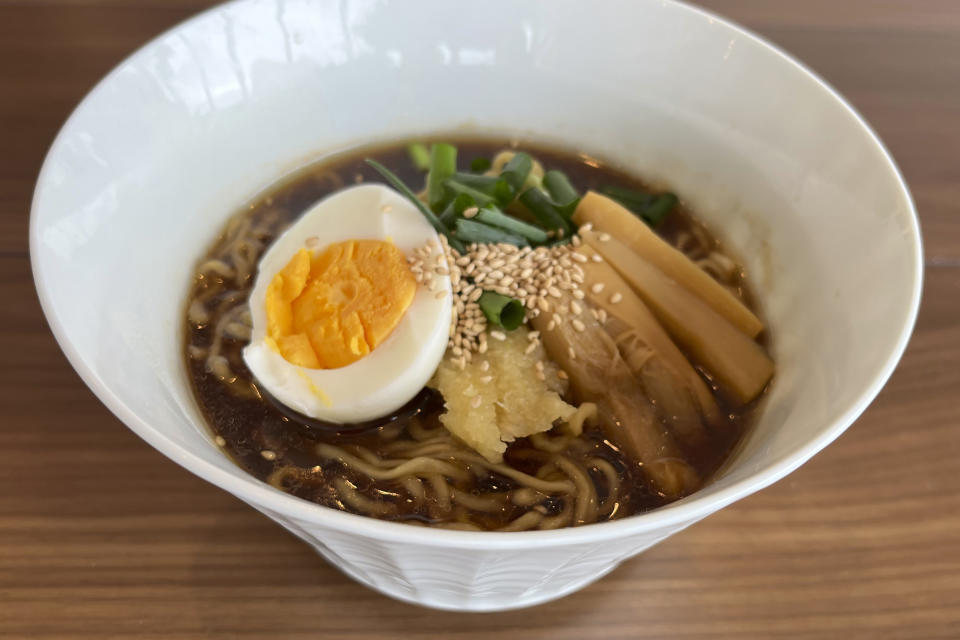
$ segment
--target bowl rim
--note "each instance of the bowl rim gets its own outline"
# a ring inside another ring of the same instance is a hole
[[[892,375],[907,346],[918,316],[923,280],[923,247],[916,207],[903,175],[887,148],[860,113],[843,96],[815,72],[771,42],[735,22],[681,0],[645,0],[660,10],[685,12],[720,26],[777,56],[785,64],[798,69],[844,108],[871,142],[880,151],[907,207],[910,248],[915,252],[909,306],[896,342],[882,365],[852,405],[811,440],[746,477],[706,497],[697,492],[672,504],[619,520],[547,531],[501,532],[474,532],[415,527],[335,510],[302,500],[272,487],[245,472],[234,474],[213,464],[159,432],[128,407],[86,363],[67,337],[64,319],[58,316],[45,284],[46,279],[39,253],[38,202],[49,180],[53,155],[79,115],[89,109],[93,97],[105,91],[124,66],[141,56],[166,37],[229,6],[243,5],[253,0],[231,0],[197,13],[159,34],[124,58],[85,95],[59,130],[44,159],[33,194],[29,228],[29,250],[34,282],[44,315],[59,346],[81,379],[113,414],[147,443],[187,470],[244,501],[283,516],[348,533],[403,544],[413,544],[447,548],[494,550],[513,550],[592,543],[626,537],[653,530],[689,525],[724,507],[784,478],[837,438],[863,413]]]

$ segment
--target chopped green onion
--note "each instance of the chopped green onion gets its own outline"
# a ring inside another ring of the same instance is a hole
[[[462,194],[470,196],[478,207],[486,206],[495,203],[496,199],[492,196],[471,186],[462,183],[458,180],[454,178],[450,178],[445,183],[445,188],[447,189],[449,196],[456,197]]]
[[[456,238],[466,244],[474,243],[481,244],[488,244],[505,243],[517,246],[527,246],[528,242],[524,238],[470,219],[461,218],[456,221]]]
[[[492,165],[491,159],[484,157],[477,157],[472,160],[470,167],[472,172],[478,173],[482,173],[488,170]]]
[[[542,181],[544,187],[559,210],[561,214],[567,217],[571,217],[580,199],[580,195],[573,187],[564,173],[557,170],[552,170],[545,173]]]
[[[494,207],[486,207],[479,210],[473,220],[496,227],[523,237],[535,244],[543,244],[549,239],[547,233],[541,229],[504,213]]]
[[[490,291],[484,291],[478,300],[478,304],[491,325],[511,331],[519,327],[525,316],[524,305],[518,300]]]
[[[677,196],[672,193],[668,192],[660,195],[647,207],[640,213],[641,217],[652,227],[658,226],[677,204],[678,200]]]
[[[518,193],[525,182],[533,167],[533,162],[531,157],[527,154],[523,152],[517,152],[504,166],[501,172],[500,176],[507,181],[514,193]]]
[[[407,150],[411,160],[416,169],[420,171],[427,171],[430,167],[430,152],[424,144],[420,143],[412,143],[408,145]]]
[[[431,224],[437,232],[446,235],[450,246],[462,254],[466,253],[465,247],[456,237],[452,236],[449,228],[437,218],[435,214],[417,197],[415,193],[392,172],[380,163],[370,158],[366,158],[365,162],[379,172],[389,184],[402,193],[424,216]]]
[[[456,172],[457,147],[446,143],[436,143],[431,146],[429,171],[427,177],[427,188],[428,202],[431,209],[435,211],[443,208],[446,203],[446,192],[443,183]]]
[[[461,216],[466,209],[476,205],[474,200],[469,194],[458,194],[454,199],[450,201],[442,213],[440,214],[439,219],[448,227],[453,227],[457,218]]]
[[[562,230],[567,237],[574,231],[571,224],[559,211],[544,191],[532,187],[520,195],[519,200],[534,216],[543,228],[550,230]]]
[[[605,186],[600,188],[600,192],[615,200],[646,222],[649,226],[654,227],[660,224],[678,202],[677,198],[674,194],[666,192],[659,195],[615,186]]]
[[[599,192],[615,200],[624,206],[632,210],[642,208],[650,205],[656,196],[649,193],[625,188],[607,185],[599,188]]]
[[[513,190],[505,179],[497,176],[489,176],[458,172],[448,181],[448,187],[450,180],[481,192],[496,199],[501,206],[505,206],[513,200],[514,194]]]
[[[497,183],[504,180],[496,176],[487,176],[473,173],[463,172],[456,172],[451,179],[466,185],[491,194]]]

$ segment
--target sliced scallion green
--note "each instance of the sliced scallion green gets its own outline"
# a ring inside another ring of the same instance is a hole
[[[462,183],[454,178],[447,179],[444,185],[450,197],[454,198],[462,194],[469,195],[475,202],[476,206],[481,207],[496,203],[496,199],[493,195],[489,195],[471,186]]]
[[[527,154],[523,152],[517,152],[504,166],[501,172],[500,177],[504,178],[510,186],[514,193],[518,193],[525,182],[533,167],[533,162],[531,157]]]
[[[631,189],[613,186],[602,186],[599,191],[618,202],[645,221],[650,227],[657,227],[676,205],[678,201],[675,194],[668,192],[660,194],[654,194]]]
[[[427,171],[430,167],[430,152],[424,143],[412,143],[408,145],[407,150],[411,160],[416,169],[420,171]]]
[[[608,185],[599,188],[599,192],[619,202],[619,203],[632,210],[645,207],[652,203],[655,197],[653,194],[636,190]]]
[[[580,199],[580,195],[572,185],[567,177],[563,172],[556,170],[552,170],[545,173],[543,179],[543,186],[558,209],[560,213],[567,217],[571,217]]]
[[[447,197],[444,185],[445,181],[456,172],[457,147],[446,143],[434,143],[431,147],[429,169],[427,177],[427,193],[429,206],[433,211],[441,210],[445,206]]]
[[[506,214],[494,207],[489,206],[479,210],[473,220],[492,226],[523,237],[533,244],[544,244],[549,238],[544,230]]]
[[[678,200],[677,195],[667,192],[657,196],[655,200],[647,207],[640,212],[641,217],[652,227],[658,226],[677,204]]]
[[[484,224],[471,219],[460,218],[456,222],[455,237],[465,244],[475,243],[480,244],[487,244],[505,243],[517,246],[528,246],[527,240],[521,236],[509,233],[501,229]]]
[[[389,184],[402,193],[424,216],[431,224],[437,232],[446,235],[450,246],[462,254],[466,253],[464,245],[457,238],[452,235],[450,230],[416,195],[409,187],[392,172],[380,163],[370,158],[366,158],[365,162],[379,172]]]
[[[444,210],[440,215],[439,218],[448,228],[452,228],[455,224],[457,218],[461,216],[466,209],[470,207],[476,206],[473,198],[467,194],[458,194],[454,199],[449,202]]]
[[[572,224],[562,215],[546,193],[539,189],[533,188],[525,190],[518,199],[533,215],[542,227],[549,230],[562,230],[566,236],[570,235],[573,229]]]
[[[490,159],[486,157],[477,157],[472,160],[470,167],[472,172],[478,173],[482,173],[488,170],[493,165]]]
[[[518,300],[490,291],[484,291],[478,300],[478,304],[490,324],[508,331],[518,328],[523,321],[525,316],[524,305]]]
[[[472,188],[494,198],[501,206],[505,206],[511,202],[514,196],[514,192],[507,181],[503,177],[481,175],[470,173],[459,172],[453,175],[448,182],[453,181],[465,186]]]

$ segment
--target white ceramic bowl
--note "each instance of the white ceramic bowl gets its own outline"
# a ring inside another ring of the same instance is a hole
[[[31,251],[37,288],[50,325],[72,364],[101,400],[136,433],[179,464],[269,515],[355,579],[394,597],[439,608],[489,611],[531,605],[573,592],[665,537],[786,475],[842,433],[879,392],[905,347],[917,311],[921,281],[921,248],[917,221],[906,186],[882,144],[847,103],[810,72],[755,36],[693,7],[666,1],[491,0],[471,3],[375,1],[242,0],[209,10],[150,43],[116,68],[77,108],[52,146],[37,184],[31,219]],[[500,534],[425,530],[325,509],[283,494],[245,474],[216,449],[191,398],[180,354],[182,304],[194,263],[231,211],[284,173],[318,156],[355,145],[463,127],[553,141],[605,158],[672,186],[744,260],[771,326],[778,374],[761,418],[726,468],[703,491],[654,512],[610,523],[556,531]]]

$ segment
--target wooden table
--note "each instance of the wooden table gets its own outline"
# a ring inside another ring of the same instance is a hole
[[[710,0],[706,5],[755,29],[808,63],[856,104],[891,148],[913,190],[923,222],[927,265],[923,306],[911,345],[887,388],[848,433],[796,473],[626,563],[606,579],[568,598],[533,609],[499,614],[463,615],[430,611],[389,600],[350,581],[291,536],[237,500],[180,469],[129,432],[96,400],[69,367],[45,325],[33,289],[27,251],[27,224],[32,187],[46,149],[69,112],[96,80],[147,39],[211,3],[201,0],[0,0],[0,417],[0,638],[315,638],[706,638],[960,638],[960,93],[960,3],[956,0]]]

